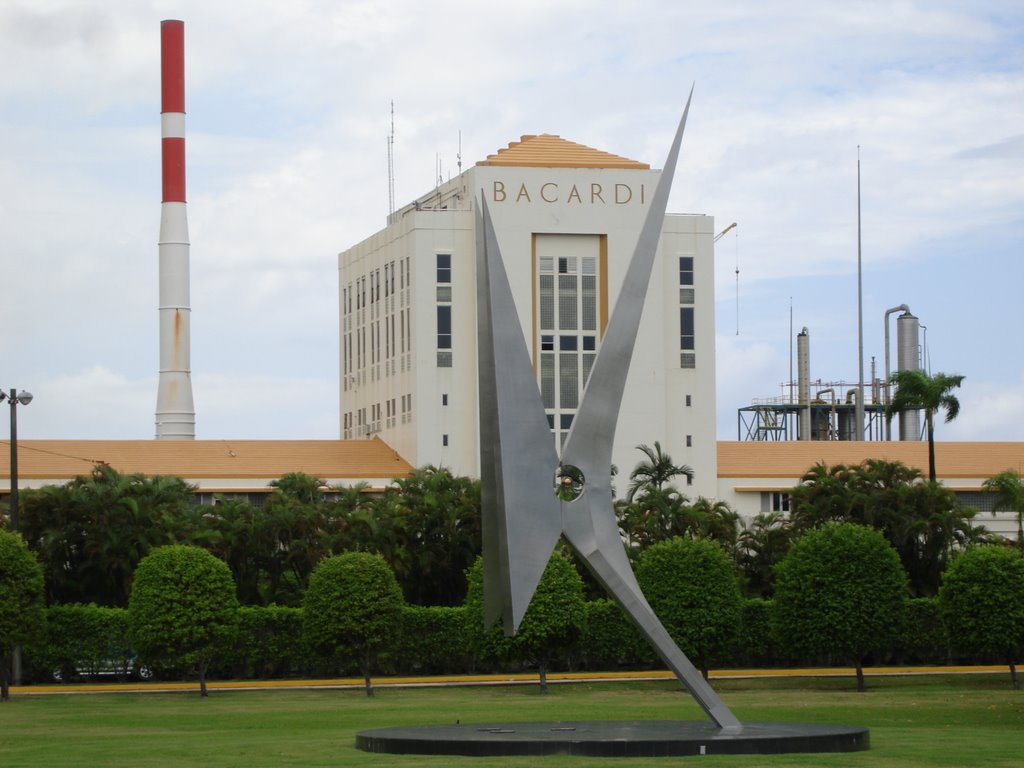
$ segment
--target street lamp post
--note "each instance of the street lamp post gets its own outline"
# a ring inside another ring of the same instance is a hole
[[[0,403],[7,399],[10,404],[10,499],[9,506],[10,528],[11,532],[17,532],[19,528],[18,476],[17,453],[17,404],[26,405],[32,402],[33,397],[31,393],[24,391],[19,394],[17,390],[12,388],[9,392],[0,391]]]
[[[30,392],[24,391],[19,394],[17,390],[12,388],[9,392],[0,391],[0,403],[7,399],[10,404],[10,493],[9,508],[10,530],[16,533],[19,529],[18,471],[17,462],[17,404],[27,405],[34,399]],[[12,657],[11,677],[16,685],[20,684],[22,675],[20,647],[14,647]]]

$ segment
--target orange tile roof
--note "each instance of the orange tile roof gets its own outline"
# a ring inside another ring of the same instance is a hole
[[[102,461],[123,473],[140,472],[149,475],[171,475],[191,479],[222,478],[276,478],[288,472],[298,471],[326,479],[339,478],[371,478],[390,479],[407,475],[412,471],[411,465],[381,439],[368,440],[205,440],[183,441],[133,440],[18,440],[18,476],[25,479],[60,479],[88,473],[94,464]],[[9,443],[3,440],[0,444],[0,478],[10,484]]]
[[[823,462],[829,466],[837,464],[857,464],[869,458],[898,461],[928,474],[928,446],[926,441],[873,441],[861,442],[839,441],[766,441],[726,442],[718,442],[718,477],[775,477],[792,478],[799,477],[816,463]],[[935,445],[937,475],[941,478],[987,478],[1008,468],[1024,473],[1024,442],[940,442]]]
[[[476,165],[485,166],[544,167],[551,168],[604,168],[650,170],[649,164],[642,163],[566,140],[556,135],[544,134],[540,135],[523,135],[520,141],[510,142],[508,146],[480,161]]]

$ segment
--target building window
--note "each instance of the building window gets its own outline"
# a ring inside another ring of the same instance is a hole
[[[599,254],[601,238],[588,235],[538,235],[536,241],[535,327],[537,334],[537,369],[542,400],[558,444],[565,440],[596,357],[599,337],[601,281]]]
[[[692,435],[687,434],[686,437],[685,441],[686,443],[686,447],[692,447]]]
[[[685,397],[685,406],[687,407],[691,407],[692,405],[692,396],[688,394]]]
[[[443,447],[448,447],[449,443],[449,435],[447,434],[443,434],[442,437],[442,443]]]
[[[775,512],[790,512],[791,508],[790,501],[790,494],[783,492],[771,492],[770,511]]]
[[[451,316],[451,306],[443,305],[437,307],[437,347],[439,350],[446,349],[451,349],[452,345]]]
[[[680,286],[694,286],[694,257],[679,257],[679,282]]]
[[[443,392],[442,397],[442,405],[447,407],[448,403],[448,394]]]
[[[691,351],[695,349],[694,308],[690,307],[680,307],[680,349],[683,351]]]
[[[436,258],[437,270],[437,284],[450,284],[452,275],[451,254],[437,254]]]
[[[972,507],[980,513],[985,513],[990,514],[995,512],[996,500],[996,494],[978,490],[980,491],[956,491],[955,495],[962,506],[967,507]]]

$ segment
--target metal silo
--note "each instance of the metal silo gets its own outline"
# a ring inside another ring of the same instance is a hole
[[[811,440],[810,378],[809,347],[809,330],[805,326],[797,336],[798,399],[799,407],[800,405],[798,436],[798,440]]]
[[[897,318],[897,371],[916,371],[920,369],[919,319],[907,311]],[[920,411],[906,411],[900,414],[900,440],[904,441],[921,439]]]

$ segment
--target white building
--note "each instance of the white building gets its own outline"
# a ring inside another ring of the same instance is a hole
[[[378,435],[414,466],[443,465],[460,474],[479,477],[476,279],[476,219],[481,196],[487,201],[520,320],[556,441],[567,433],[660,174],[648,165],[547,135],[524,137],[390,216],[386,228],[339,255],[342,438],[347,439]],[[688,495],[716,495],[713,218],[707,215],[666,215],[617,427],[614,461],[624,479],[642,457],[635,446],[658,442],[677,464],[688,464],[696,473]],[[686,174],[685,147],[679,177]]]
[[[923,478],[928,477],[928,444],[924,441],[850,441],[844,440],[798,441],[718,442],[718,486],[716,498],[726,502],[747,521],[761,513],[790,511],[789,492],[814,465],[857,465],[869,459],[897,462],[919,470]],[[978,510],[974,523],[1015,541],[1019,533],[1015,512],[1003,509],[994,513],[995,495],[985,491],[983,485],[986,480],[1006,469],[1019,470],[1024,464],[1024,442],[936,442],[935,447],[937,477],[944,487],[955,493],[961,505]]]

